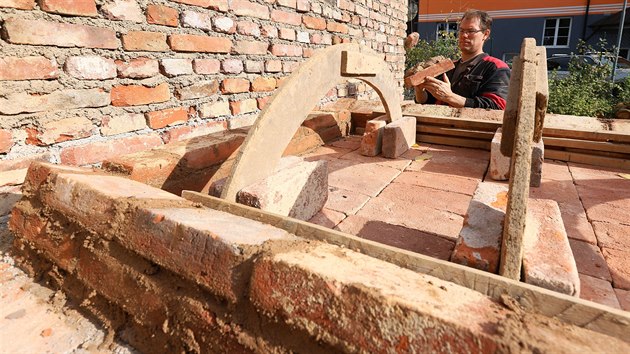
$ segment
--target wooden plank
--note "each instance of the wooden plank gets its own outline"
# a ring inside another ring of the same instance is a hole
[[[587,164],[595,166],[616,168],[630,170],[630,160],[601,156],[597,156],[573,152],[553,150],[549,150],[545,149],[545,158],[548,159],[558,160],[568,162],[573,162]]]
[[[630,154],[630,144],[625,144],[606,142],[592,141],[564,138],[548,137],[544,136],[543,139],[545,146],[549,146],[573,148],[588,150],[604,151]]]
[[[417,134],[415,139],[419,142],[431,143],[436,144],[454,146],[487,150],[490,151],[491,142],[489,141],[470,139],[443,136],[423,134]]]
[[[506,295],[516,299],[524,310],[541,314],[548,317],[555,318],[565,323],[588,329],[630,342],[630,314],[620,310],[502,277],[497,275],[401,249],[378,243],[300,220],[278,215],[192,191],[182,191],[182,197],[210,208],[226,212],[272,225],[304,238],[333,244],[351,249],[413,271],[430,275],[477,291],[500,303]]]
[[[486,140],[491,141],[494,135],[493,132],[486,131],[472,130],[444,127],[424,125],[419,125],[416,127],[416,131],[422,133],[434,134],[438,135],[451,136],[463,137],[468,138]]]
[[[630,143],[630,135],[611,132],[606,132],[582,131],[567,129],[545,127],[543,130],[543,137],[553,137],[564,138],[579,139],[593,141],[615,142],[622,143]]]
[[[469,119],[450,117],[442,117],[426,116],[414,114],[404,114],[407,115],[416,117],[419,124],[427,124],[440,125],[454,128],[478,130],[494,132],[501,126],[501,122],[487,121],[482,121]]]

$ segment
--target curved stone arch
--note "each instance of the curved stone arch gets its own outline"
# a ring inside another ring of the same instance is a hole
[[[299,67],[284,83],[273,96],[252,127],[240,150],[222,191],[221,198],[235,202],[237,193],[243,188],[271,175],[296,131],[313,108],[329,90],[343,79],[352,78],[364,81],[378,93],[390,120],[400,119],[402,115],[400,95],[397,90],[398,86],[391,72],[384,61],[376,56],[374,51],[356,44],[339,44],[319,50]],[[348,53],[357,54],[369,64],[367,73],[342,73],[342,62],[347,63]],[[342,60],[342,52],[346,56],[346,60]]]

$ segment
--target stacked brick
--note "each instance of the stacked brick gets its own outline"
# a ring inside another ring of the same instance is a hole
[[[77,165],[93,164],[112,156],[158,146],[182,137],[191,138],[198,129],[200,134],[250,125],[282,81],[318,48],[338,43],[360,43],[383,54],[401,84],[404,64],[403,43],[407,5],[403,2],[360,0],[334,3],[311,0],[195,0],[147,1],[125,0],[98,1],[24,0],[0,0],[0,34],[0,157],[5,161],[48,152],[51,161]],[[363,83],[355,82],[334,86],[324,100],[351,95],[366,96],[373,94]]]

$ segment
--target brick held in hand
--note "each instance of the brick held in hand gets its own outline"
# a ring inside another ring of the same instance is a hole
[[[442,56],[436,56],[419,63],[412,68],[406,71],[405,76],[405,87],[408,88],[419,85],[424,82],[425,78],[429,76],[434,77],[442,74],[454,68],[454,64],[453,61]]]

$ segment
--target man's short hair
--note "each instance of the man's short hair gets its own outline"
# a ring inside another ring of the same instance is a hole
[[[465,19],[473,19],[478,18],[480,22],[480,29],[484,30],[491,29],[492,21],[492,19],[488,13],[484,11],[472,9],[470,9],[465,12],[460,20],[460,22]]]

